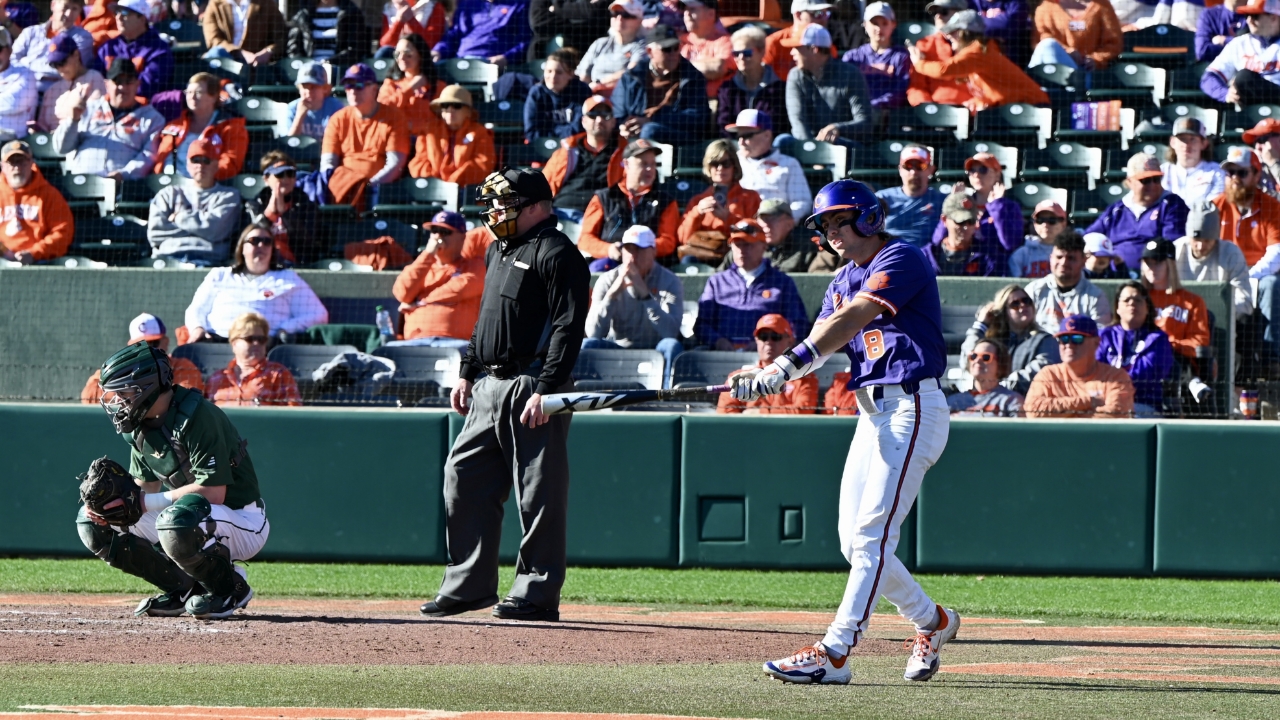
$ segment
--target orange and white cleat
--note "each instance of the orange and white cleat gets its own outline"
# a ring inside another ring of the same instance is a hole
[[[838,661],[833,661],[819,642],[811,646],[803,648],[788,658],[767,662],[763,666],[764,672],[771,677],[787,682],[802,684],[849,684],[851,677],[847,656]]]
[[[955,611],[937,606],[940,622],[938,627],[932,631],[919,631],[915,637],[906,641],[904,645],[912,651],[904,675],[905,680],[923,682],[932,678],[940,668],[939,652],[945,643],[955,638],[960,624],[960,616]]]

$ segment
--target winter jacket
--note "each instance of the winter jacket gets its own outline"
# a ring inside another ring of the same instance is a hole
[[[1184,289],[1173,291],[1160,291],[1152,289],[1150,293],[1156,314],[1155,323],[1166,335],[1175,352],[1185,358],[1194,362],[1199,348],[1208,348],[1211,344],[1211,333],[1207,306],[1201,297]]]
[[[974,42],[957,52],[950,60],[925,61],[916,69],[917,73],[936,79],[966,79],[973,95],[964,105],[974,112],[1007,104],[1026,103],[1037,105],[1049,105],[1049,99],[1045,91],[1018,66],[1002,53],[997,43],[985,42]]]
[[[742,73],[737,73],[719,86],[716,122],[716,127],[722,137],[734,137],[724,128],[734,123],[739,113],[746,109],[755,109],[769,114],[775,135],[790,132],[790,124],[786,109],[786,83],[776,75],[770,66],[766,65],[760,84],[752,88],[747,87]]]
[[[178,83],[173,76],[174,60],[169,44],[160,37],[153,26],[133,41],[126,40],[123,35],[118,35],[102,44],[98,50],[98,55],[103,67],[109,69],[116,58],[124,58],[130,60],[139,71],[141,82],[138,91],[139,96],[148,98],[162,91],[178,87]],[[185,83],[186,78],[182,78],[181,82]]]
[[[567,180],[573,176],[578,166],[578,159],[582,153],[591,151],[583,149],[586,133],[580,133],[564,140],[544,166],[543,173],[551,187],[552,194],[557,195]],[[609,163],[607,177],[604,185],[610,187],[623,181],[623,161],[622,154],[625,144],[620,138],[615,138]]]
[[[454,263],[443,263],[432,253],[423,252],[401,272],[394,283],[393,295],[399,302],[414,305],[411,309],[401,311],[404,322],[403,339],[447,337],[465,340],[471,338],[478,317],[486,270],[483,257],[467,258],[459,257]]]
[[[1164,396],[1164,382],[1171,377],[1174,369],[1174,356],[1168,337],[1158,329],[1151,332],[1143,330],[1131,331],[1114,324],[1099,331],[1100,342],[1096,356],[1098,361],[1126,371],[1130,377],[1135,389],[1134,403],[1147,405],[1158,410],[1162,407]]]
[[[912,70],[907,93],[908,103],[913,106],[929,103],[948,105],[965,105],[973,97],[966,77],[933,78]],[[935,33],[918,40],[916,46],[923,53],[925,61],[945,61],[954,57],[954,51],[941,33]]]
[[[1201,77],[1200,88],[1207,96],[1224,103],[1229,88],[1236,74],[1241,70],[1247,69],[1255,72],[1270,82],[1280,84],[1280,38],[1265,39],[1253,34],[1244,34],[1229,40]]]
[[[338,9],[336,24],[336,52],[328,61],[335,66],[344,67],[363,61],[372,54],[376,36],[374,32],[365,22],[361,10],[348,0],[338,0]],[[287,50],[288,58],[308,58],[314,55],[314,3],[298,11],[288,23]]]
[[[1001,380],[1001,385],[1022,395],[1026,395],[1034,378],[1044,367],[1060,362],[1060,358],[1056,339],[1050,334],[1033,325],[1027,332],[1021,335],[1010,332],[1007,337],[999,338],[1008,350],[1011,358],[1009,375]],[[978,320],[968,329],[961,350],[962,358],[971,353],[978,343],[986,339],[987,325]]]
[[[1112,242],[1117,255],[1131,268],[1140,267],[1142,249],[1148,240],[1159,237],[1172,241],[1183,236],[1189,209],[1179,195],[1166,192],[1154,206],[1142,210],[1138,216],[1125,201],[1131,198],[1131,193],[1107,208],[1097,219],[1086,228],[1085,233],[1100,232],[1107,236]]]
[[[1272,246],[1280,245],[1280,202],[1259,190],[1255,195],[1253,207],[1250,213],[1242,218],[1236,205],[1228,201],[1223,194],[1212,200],[1220,215],[1220,239],[1235,243],[1243,253],[1245,260],[1251,268],[1259,264]]]
[[[740,414],[748,410],[761,414],[813,414],[817,412],[819,387],[817,376],[810,374],[785,384],[782,392],[772,395],[763,396],[756,400],[747,402],[734,399],[730,393],[721,393],[718,399],[716,411],[721,414]],[[757,361],[755,368],[763,368],[767,365],[762,361]],[[730,373],[729,378],[744,372],[744,369]]]
[[[446,9],[442,1],[422,0],[414,4],[414,12],[407,22],[400,21],[392,3],[386,3],[383,16],[383,32],[379,42],[380,47],[394,47],[405,34],[416,34],[422,38],[429,49],[442,40],[445,30]]]
[[[645,280],[649,292],[647,298],[639,299],[635,288],[624,288],[615,295],[611,301],[606,301],[608,291],[625,269],[620,266],[606,271],[597,279],[593,289],[592,303],[588,313],[585,328],[586,337],[607,339],[622,347],[640,349],[655,348],[662,339],[679,338],[684,309],[683,287],[679,278],[670,270],[655,263]]]
[[[421,86],[411,90],[406,90],[410,82],[408,78],[397,80],[387,77],[380,88],[377,100],[380,104],[388,105],[399,109],[406,119],[409,135],[417,137],[425,134],[433,123],[439,121],[439,117],[431,107],[430,102],[438,97],[446,86],[442,80],[430,81]]]
[[[242,376],[234,358],[227,367],[213,374],[206,385],[205,390],[206,397],[220,407],[270,405],[301,406],[302,402],[295,379],[284,365],[268,360]]]
[[[206,48],[221,48],[229,52],[243,50],[255,53],[268,48],[272,51],[271,57],[273,61],[283,58],[286,47],[287,25],[278,5],[270,0],[248,0],[249,5],[244,22],[244,34],[242,43],[236,44],[234,10],[229,0],[211,0],[203,13],[202,26]]]
[[[574,77],[561,93],[556,93],[542,83],[533,86],[525,101],[523,113],[525,138],[530,142],[543,137],[567,138],[584,131],[581,120],[583,103],[592,95],[590,88],[586,83]]]
[[[74,237],[74,220],[68,205],[60,192],[45,179],[38,168],[32,167],[32,179],[22,188],[15,189],[10,186],[7,177],[0,176],[0,228],[0,240],[9,252],[30,252],[35,261],[54,259],[65,255]]]
[[[893,108],[902,107],[907,104],[906,92],[909,84],[912,65],[909,55],[905,47],[895,45],[877,53],[869,43],[848,51],[842,58],[843,62],[857,66],[863,74],[867,84],[872,107],[881,108]]]
[[[706,95],[706,83],[701,73],[687,60],[682,60],[677,70],[679,87],[672,103],[653,114],[651,120],[684,135],[692,143],[703,139],[706,134],[711,117]],[[642,60],[624,75],[615,88],[612,97],[615,117],[621,121],[633,116],[645,117],[648,105],[647,90],[652,76],[647,60]]]
[[[656,256],[660,258],[673,254],[676,250],[679,219],[679,210],[675,200],[655,187],[638,196],[632,196],[619,184],[597,191],[589,202],[584,214],[577,246],[581,252],[596,258],[607,257],[610,246],[622,241],[623,233],[633,225],[644,225],[656,234]]]
[[[1251,315],[1255,307],[1252,287],[1249,281],[1249,267],[1240,248],[1231,241],[1219,240],[1208,255],[1198,260],[1191,255],[1191,238],[1181,238],[1175,242],[1179,278],[1184,281],[1219,282],[1229,282],[1233,290],[1233,302],[1238,319]]]
[[[790,53],[791,49],[782,45],[783,40],[794,37],[798,37],[805,24],[798,22],[769,34],[766,38],[766,45],[763,60],[764,64],[772,69],[779,79],[786,81],[789,77],[790,72],[796,67]],[[836,59],[840,58],[837,48],[834,43],[830,48],[831,58]]]
[[[820,78],[798,69],[788,76],[786,88],[786,103],[792,133],[798,140],[815,140],[819,132],[828,125],[834,125],[839,129],[841,138],[856,141],[872,130],[870,118],[871,105],[866,81],[857,67],[837,61],[827,61]]]
[[[430,125],[426,133],[417,139],[415,156],[409,165],[410,175],[418,178],[433,177],[463,185],[481,184],[487,176],[494,171],[496,160],[493,131],[485,127],[473,117],[469,117],[457,131],[451,131],[443,121],[438,120]]]
[[[1126,418],[1132,416],[1134,401],[1134,387],[1129,375],[1124,371],[1100,362],[1088,376],[1077,376],[1066,363],[1060,363],[1044,368],[1032,382],[1024,404],[1024,409],[1028,417],[1051,418]],[[1103,404],[1095,409],[1092,402],[1095,397],[1103,399]]]
[[[1067,51],[1076,51],[1093,60],[1097,68],[1104,68],[1116,59],[1124,47],[1120,23],[1109,0],[1089,0],[1082,18],[1076,19],[1066,12],[1056,0],[1046,0],[1036,9],[1032,45],[1037,44],[1045,39],[1056,39]]]
[[[152,173],[156,164],[161,132],[165,124],[162,116],[150,105],[137,105],[126,113],[113,108],[104,95],[89,99],[78,123],[68,118],[57,126],[52,137],[54,150],[68,155],[67,165],[70,172],[76,174],[107,174],[119,171],[126,179],[139,180]]]
[[[200,134],[202,138],[220,137],[222,146],[216,176],[219,181],[228,180],[241,173],[247,155],[249,140],[245,118],[233,114],[228,108],[218,108],[208,124]],[[174,154],[186,138],[190,124],[190,112],[184,109],[180,117],[164,126],[160,133],[154,168],[156,175],[172,172],[185,176],[186,158]]]

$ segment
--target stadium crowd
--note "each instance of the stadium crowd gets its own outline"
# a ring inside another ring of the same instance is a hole
[[[1010,163],[987,145],[957,156],[954,135],[901,138],[896,112],[961,108],[977,122],[1002,108],[1048,107],[1071,122],[1079,103],[1062,105],[1042,71],[1076,72],[1096,88],[1125,57],[1123,36],[1156,28],[1195,33],[1184,60],[1209,63],[1197,79],[1201,109],[1280,102],[1280,0],[1233,0],[1211,8],[1183,0],[1045,0],[1033,9],[1022,0],[931,0],[916,40],[904,44],[894,4],[793,0],[787,23],[773,0],[747,6],[730,0],[364,0],[306,0],[286,14],[265,0],[51,0],[47,22],[31,4],[13,0],[0,6],[0,206],[5,262],[46,264],[76,250],[76,220],[65,178],[98,176],[121,198],[127,185],[168,178],[146,195],[146,253],[151,259],[211,269],[186,312],[180,342],[230,342],[236,358],[203,385],[217,402],[298,404],[293,378],[265,358],[268,346],[329,322],[327,308],[294,270],[340,255],[401,271],[393,289],[400,321],[394,343],[464,349],[477,315],[489,234],[464,213],[469,188],[503,165],[536,165],[551,183],[555,209],[597,276],[584,349],[658,349],[669,368],[686,349],[755,352],[763,365],[809,332],[810,316],[789,272],[833,273],[841,263],[805,225],[815,189],[838,172],[872,170],[887,214],[886,233],[923,250],[940,276],[1019,278],[981,308],[959,351],[965,389],[952,397],[953,411],[991,415],[1177,416],[1209,398],[1212,381],[1237,369],[1218,367],[1208,308],[1182,281],[1230,282],[1240,333],[1265,350],[1250,379],[1266,377],[1280,332],[1280,119],[1258,116],[1238,139],[1214,145],[1225,128],[1190,112],[1173,119],[1135,99],[1151,149],[1106,149],[1107,173],[1123,187],[1090,214],[1062,195],[1033,199],[1019,192],[1035,162]],[[455,184],[453,202],[423,206],[411,223],[426,247],[401,248],[391,238],[355,237],[334,245],[322,217],[335,208],[371,217],[412,180]],[[855,412],[840,375],[820,402],[816,378],[748,407],[722,398],[720,412]],[[242,111],[256,86],[285,98],[269,134],[312,146],[313,158],[276,145],[261,153],[262,126]],[[710,273],[689,336],[679,272]],[[1032,157],[1044,138],[1009,134],[1006,145]],[[168,32],[198,21],[204,40],[193,45]],[[1057,125],[1107,143],[1109,127]],[[152,316],[129,334],[156,343]],[[1114,295],[1093,284],[1100,279],[1125,281]],[[510,123],[486,116],[505,102]]]

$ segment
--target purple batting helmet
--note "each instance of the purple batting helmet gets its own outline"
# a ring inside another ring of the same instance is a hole
[[[811,229],[820,229],[818,221],[821,215],[834,212],[850,211],[854,214],[850,223],[860,235],[867,237],[875,235],[883,230],[885,222],[885,213],[880,201],[870,187],[858,181],[845,179],[833,182],[823,187],[815,197],[813,205],[813,214],[809,216],[805,222],[805,227]]]

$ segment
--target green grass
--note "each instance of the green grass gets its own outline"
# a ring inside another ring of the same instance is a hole
[[[1109,619],[1135,622],[1280,624],[1280,584],[1270,581],[1097,578],[1060,578],[940,575],[919,576],[926,590],[939,601],[966,613],[999,616]],[[832,610],[842,595],[847,575],[837,572],[779,572],[689,569],[684,570],[571,568],[563,593],[566,603],[633,603],[658,606],[687,605]],[[442,566],[273,563],[250,563],[250,580],[262,596],[363,597],[426,599],[439,587]],[[145,593],[148,585],[94,560],[0,559],[0,592],[60,592]],[[502,569],[502,588],[511,584],[511,568]]]

